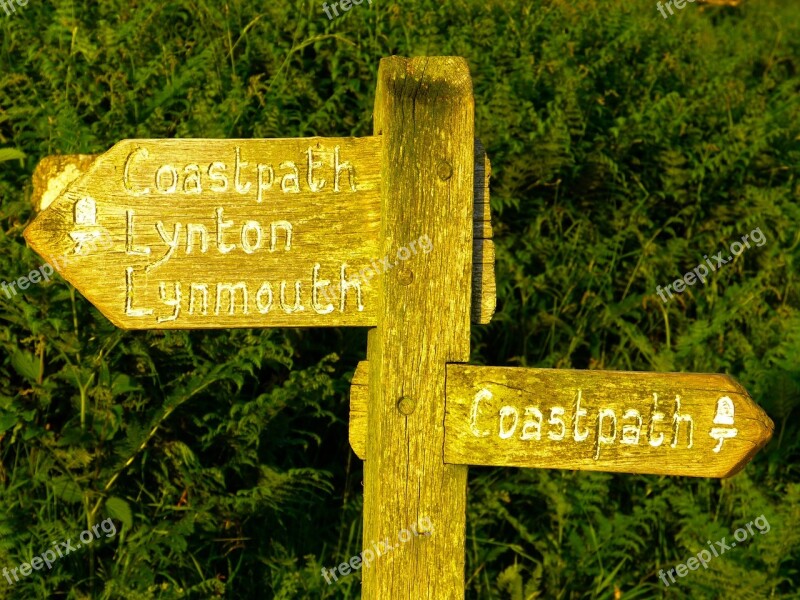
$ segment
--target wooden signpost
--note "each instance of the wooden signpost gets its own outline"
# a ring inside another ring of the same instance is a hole
[[[129,329],[316,326],[369,326],[367,360],[358,365],[351,390],[350,443],[364,463],[364,544],[393,537],[410,524],[424,520],[435,526],[363,570],[363,598],[463,598],[467,465],[559,468],[724,478],[738,472],[771,437],[774,424],[736,381],[725,375],[608,372],[469,366],[470,322],[487,323],[494,309],[494,260],[488,198],[489,162],[474,135],[472,83],[465,60],[451,57],[406,59],[394,57],[381,60],[375,106],[374,137],[259,140],[126,140],[99,156],[46,158],[35,175],[35,202],[43,209],[24,234],[30,245],[118,326]],[[407,246],[424,235],[432,251],[412,253]]]

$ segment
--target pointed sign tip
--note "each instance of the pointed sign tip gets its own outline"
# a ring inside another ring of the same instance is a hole
[[[42,254],[41,250],[38,246],[37,239],[37,235],[38,227],[37,223],[42,215],[37,215],[35,219],[27,225],[23,232],[23,237],[29,247],[41,256]]]
[[[46,212],[51,209],[47,209],[43,212],[38,214],[26,227],[23,232],[23,236],[28,246],[42,258],[49,259],[50,250],[43,241],[42,230],[42,223],[47,219]]]

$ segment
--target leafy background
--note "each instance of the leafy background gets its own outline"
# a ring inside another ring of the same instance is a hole
[[[499,310],[490,326],[473,328],[473,362],[497,365],[716,372],[735,375],[777,423],[774,439],[739,476],[724,481],[545,470],[471,468],[468,486],[467,598],[800,598],[800,507],[798,409],[800,402],[800,318],[798,311],[800,108],[800,7],[794,2],[754,0],[734,9],[691,4],[665,21],[651,2],[597,0],[373,1],[329,22],[319,2],[105,1],[31,0],[12,16],[0,15],[0,279],[16,279],[42,263],[25,245],[21,232],[32,218],[30,174],[44,155],[103,152],[120,139],[140,137],[272,137],[369,135],[379,58],[393,54],[467,56],[476,88],[476,126],[493,162],[492,200],[498,255]],[[0,598],[357,598],[359,574],[327,586],[319,572],[360,552],[363,469],[347,445],[348,388],[356,363],[365,357],[366,332],[362,329],[123,332],[118,330],[60,279],[0,303],[0,566],[14,567],[104,518],[113,517],[119,531],[8,587],[0,578]],[[664,305],[654,291],[758,226],[768,241]],[[772,527],[666,589],[657,578],[658,569],[669,568],[763,513]]]

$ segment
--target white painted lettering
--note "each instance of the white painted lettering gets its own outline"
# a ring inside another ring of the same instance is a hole
[[[154,313],[153,309],[133,309],[134,284],[133,275],[134,269],[131,267],[126,267],[126,316],[133,317],[141,317],[151,315]]]
[[[187,231],[186,254],[192,254],[196,238],[199,236],[200,244],[200,252],[205,254],[208,250],[208,230],[204,225],[191,223],[187,224]]]
[[[500,418],[499,421],[499,437],[502,439],[507,439],[513,436],[517,426],[519,414],[516,408],[511,406],[503,406],[499,413]],[[504,424],[505,418],[509,416],[513,416],[513,422],[510,429],[505,427]]]
[[[256,300],[257,308],[260,314],[268,314],[273,304],[273,293],[271,285],[267,282],[264,282],[257,292]],[[263,297],[266,292],[268,298],[266,302],[264,302]]]
[[[126,209],[126,254],[138,256],[146,256],[150,254],[150,248],[146,246],[142,247],[136,247],[134,241],[134,211],[130,209]]]
[[[580,419],[587,416],[588,412],[586,409],[581,408],[581,397],[582,391],[578,389],[576,403],[575,414],[573,418],[573,437],[574,441],[579,442],[586,440],[588,438],[589,432],[588,427],[583,429],[583,431],[579,431]]]
[[[307,151],[308,159],[308,165],[307,181],[309,188],[312,192],[318,192],[322,190],[327,182],[324,178],[317,181],[314,180],[314,170],[322,167],[322,161],[314,161],[313,156],[313,150],[309,147]]]
[[[227,191],[228,187],[228,178],[224,173],[227,168],[225,163],[217,161],[210,164],[208,170],[209,178],[217,185],[210,185],[211,191],[221,193]]]
[[[523,426],[520,439],[524,441],[531,440],[541,441],[541,428],[543,416],[539,408],[535,407],[526,407],[524,413],[524,417],[534,417],[535,421],[527,418],[523,422]]]
[[[172,238],[169,238],[166,233],[162,222],[158,221],[156,224],[156,228],[162,240],[167,245],[168,249],[162,258],[148,266],[145,270],[147,274],[159,266],[165,263],[171,258],[178,246],[181,224],[177,223],[174,225]]]
[[[243,309],[242,314],[248,314],[248,296],[246,282],[239,282],[235,284],[228,284],[218,283],[217,286],[215,310],[215,315],[220,315],[222,294],[227,292],[229,299],[229,306],[228,315],[234,315],[236,307],[236,292],[241,290],[243,299]]]
[[[236,248],[236,244],[227,244],[223,242],[224,231],[233,226],[233,221],[223,221],[223,208],[216,208],[215,212],[216,218],[216,236],[218,249],[221,254],[227,254]]]
[[[292,242],[293,228],[290,222],[284,220],[272,222],[270,225],[271,232],[270,247],[270,252],[274,252],[276,249],[278,238],[278,229],[283,229],[285,236],[284,250],[287,251],[291,250]]]
[[[207,284],[190,283],[189,314],[194,316],[195,294],[202,292],[202,301],[201,308],[203,317],[208,315],[208,304],[209,290]]]
[[[656,393],[653,393],[653,407],[650,421],[648,438],[649,436],[649,444],[653,447],[658,447],[664,442],[664,433],[660,432],[656,437],[654,434],[654,429],[656,422],[663,422],[664,420],[665,414],[656,410],[657,408],[658,397]]]
[[[260,225],[258,222],[250,220],[245,223],[241,231],[241,246],[244,252],[251,255],[254,252],[261,246],[262,238],[262,230]],[[250,244],[249,237],[251,231],[256,233],[255,242],[256,243]]]
[[[605,408],[599,411],[598,419],[597,432],[596,449],[594,458],[596,461],[599,457],[601,446],[602,444],[609,445],[613,444],[616,438],[617,430],[617,424],[615,411],[613,409]],[[603,433],[603,425],[605,420],[611,420],[610,429],[609,433]]]
[[[341,267],[340,290],[341,288],[340,309],[341,312],[345,312],[347,291],[352,288],[356,289],[357,309],[359,311],[364,311],[364,306],[362,300],[362,294],[360,282],[356,279],[351,282],[346,278],[346,263],[343,263]]]
[[[257,194],[257,202],[261,203],[263,199],[263,193],[271,189],[274,182],[274,170],[272,165],[259,164],[257,168],[258,173],[257,180],[258,187]],[[268,172],[269,176],[268,180],[265,182],[264,176],[264,172]]]
[[[479,406],[481,401],[486,400],[491,400],[493,396],[489,390],[484,388],[479,391],[475,396],[473,400],[470,412],[470,429],[474,436],[479,437],[486,437],[491,433],[487,430],[478,430],[477,422],[479,415]]]
[[[289,306],[286,302],[285,295],[286,281],[282,281],[280,287],[280,307],[288,314],[296,312],[300,312],[305,310],[301,302],[301,282],[296,280],[295,287],[295,302],[294,306]]]
[[[689,415],[685,415],[681,413],[681,405],[680,396],[676,395],[676,407],[673,416],[673,437],[671,447],[675,448],[677,446],[679,434],[679,427],[681,422],[687,423],[688,433],[688,443],[687,448],[692,448],[693,444],[693,418]]]
[[[150,188],[145,188],[139,191],[134,190],[130,177],[130,168],[134,157],[141,156],[146,159],[149,158],[149,153],[145,147],[136,147],[127,157],[124,165],[123,176],[123,187],[130,195],[137,196],[142,196],[150,194]]]
[[[340,149],[338,145],[334,149],[334,192],[340,192],[340,178],[342,171],[347,171],[348,179],[350,185],[351,191],[356,191],[355,176],[355,169],[349,161],[340,163],[340,158],[339,153]]]
[[[164,164],[158,169],[155,176],[155,186],[158,191],[164,194],[170,194],[175,193],[178,187],[179,178],[178,173],[174,166],[168,164]],[[165,187],[161,185],[164,175],[168,175],[170,183]]]
[[[628,419],[636,419],[636,425],[623,424],[621,443],[629,445],[638,445],[639,441],[642,424],[642,418],[638,410],[632,409],[627,409],[623,416],[623,420]]]
[[[281,188],[284,193],[300,193],[299,178],[299,170],[293,161],[286,161],[280,164],[280,168],[285,169],[290,169],[294,172],[283,175],[281,183]]]
[[[185,166],[184,171],[185,177],[183,185],[183,192],[187,194],[202,194],[202,188],[200,168],[197,164],[190,164]]]
[[[557,406],[551,408],[550,417],[548,421],[549,425],[555,425],[560,426],[560,432],[556,432],[552,431],[548,432],[549,439],[556,441],[560,441],[564,439],[566,432],[566,426],[564,421],[562,418],[565,413],[564,407]]]
[[[318,314],[327,314],[335,310],[335,307],[330,303],[324,306],[319,303],[319,290],[326,287],[330,284],[330,280],[320,280],[319,277],[320,264],[316,263],[313,268],[312,283],[312,309]]]
[[[179,317],[181,306],[181,287],[180,282],[174,282],[174,294],[172,299],[168,299],[166,293],[166,284],[161,281],[159,288],[160,298],[165,305],[173,308],[173,314],[165,317],[158,317],[157,320],[159,323],[175,321]]]
[[[241,183],[241,170],[250,164],[241,160],[241,148],[236,145],[235,152],[235,165],[234,182],[236,191],[241,194],[245,194],[250,191],[251,185],[250,181],[244,184]]]

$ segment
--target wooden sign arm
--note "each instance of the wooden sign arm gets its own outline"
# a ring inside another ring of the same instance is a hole
[[[473,221],[473,264],[471,316],[473,324],[489,324],[494,313],[496,304],[495,251],[491,219],[489,185],[491,167],[489,159],[481,142],[476,138],[475,143],[474,196]],[[31,201],[36,211],[41,212],[66,191],[68,187],[87,171],[100,155],[94,154],[79,154],[75,155],[58,155],[44,157],[36,166],[33,176],[33,187]]]
[[[738,473],[771,438],[775,425],[739,382],[727,375],[507,368],[449,364],[447,372],[444,457],[448,464],[553,468],[704,477],[729,477]],[[350,444],[361,459],[365,456],[367,385],[370,367],[366,361],[359,363],[352,381],[350,400]]]

